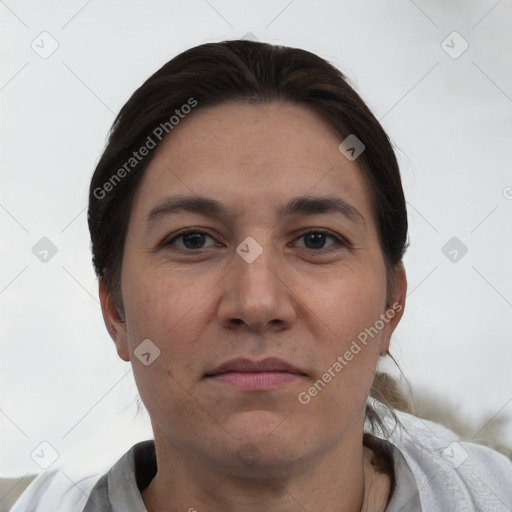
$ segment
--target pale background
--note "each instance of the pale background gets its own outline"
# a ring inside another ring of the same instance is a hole
[[[4,36],[0,83],[1,132],[2,136],[0,206],[1,247],[0,294],[1,327],[0,476],[16,476],[41,470],[30,454],[45,440],[60,454],[55,465],[74,460],[90,466],[113,462],[135,442],[151,436],[147,416],[137,413],[136,391],[128,365],[118,359],[101,317],[91,259],[86,218],[88,184],[114,116],[137,86],[171,57],[200,43],[253,34],[260,40],[305,48],[333,62],[348,75],[397,145],[409,209],[411,244],[405,260],[410,289],[404,318],[394,337],[393,352],[414,390],[429,389],[454,404],[470,422],[492,416],[512,418],[512,228],[512,171],[510,154],[512,138],[512,6],[511,0],[451,1],[231,1],[217,0],[169,1],[85,0],[52,1],[0,0],[1,31]],[[41,237],[48,237],[59,251],[44,264],[31,251]],[[454,236],[466,245],[469,251],[454,264],[441,249]],[[53,39],[59,44],[57,50],[45,59],[35,52],[51,51]]]

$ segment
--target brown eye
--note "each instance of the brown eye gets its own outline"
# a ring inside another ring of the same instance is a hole
[[[304,248],[317,251],[320,250],[331,250],[337,247],[343,247],[347,245],[343,240],[327,231],[319,230],[312,230],[300,236],[298,240],[305,240],[305,246]],[[334,240],[334,243],[327,247],[324,246],[328,238]]]
[[[202,231],[192,229],[181,233],[175,236],[168,241],[163,243],[163,247],[176,246],[178,249],[191,251],[200,249],[204,249],[213,246],[204,246],[205,240],[208,238],[212,240],[214,239],[211,236]],[[176,241],[182,241],[182,244],[176,244]]]

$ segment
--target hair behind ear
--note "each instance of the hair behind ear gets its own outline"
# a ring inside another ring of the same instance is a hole
[[[389,374],[382,372],[376,372],[370,393],[371,398],[381,403],[387,410],[385,415],[389,415],[395,423],[395,426],[401,426],[400,422],[394,410],[405,412],[410,414],[414,414],[413,408],[408,398],[402,389],[398,381]],[[384,435],[388,436],[390,432],[386,425],[383,415],[380,414],[371,403],[371,400],[367,400],[365,415],[367,420],[371,426],[373,431],[380,430]],[[389,357],[398,365],[392,356],[388,353]]]
[[[413,413],[412,407],[407,397],[401,388],[397,380],[387,373],[381,372],[376,372],[372,386],[370,396],[381,402],[390,408],[409,413]]]

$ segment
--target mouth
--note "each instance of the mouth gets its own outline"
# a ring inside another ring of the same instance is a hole
[[[261,361],[256,361],[241,358],[228,361],[211,370],[205,374],[205,378],[213,382],[245,390],[261,390],[270,389],[290,383],[307,376],[302,370],[283,360],[276,358],[267,358]]]

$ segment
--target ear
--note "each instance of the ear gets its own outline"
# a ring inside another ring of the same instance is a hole
[[[386,309],[381,317],[385,323],[382,333],[380,352],[381,355],[385,355],[389,349],[391,336],[400,321],[404,312],[407,288],[407,282],[405,270],[402,262],[400,262],[395,267],[394,286],[392,294],[386,306]]]
[[[108,289],[104,280],[100,278],[99,281],[99,294],[103,318],[107,329],[116,346],[119,357],[125,361],[130,361],[130,355],[128,347],[126,324],[116,306],[112,294]]]

